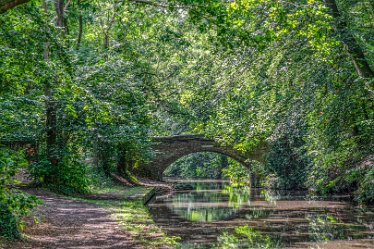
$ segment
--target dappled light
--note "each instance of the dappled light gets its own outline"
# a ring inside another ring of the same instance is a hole
[[[64,248],[127,248],[132,246],[133,242],[131,239],[131,235],[121,230],[117,222],[110,217],[112,215],[105,209],[94,205],[66,199],[52,194],[43,192],[44,208],[38,209],[36,215],[40,223],[34,226],[28,225],[24,232],[31,235],[30,244],[24,247],[20,241],[10,248],[24,248],[50,248],[61,247],[58,245],[64,245]],[[35,194],[43,194],[38,192]],[[96,232],[100,229],[100,233]]]
[[[0,0],[0,249],[53,248],[199,249],[298,248],[374,248],[374,0],[117,0]]]

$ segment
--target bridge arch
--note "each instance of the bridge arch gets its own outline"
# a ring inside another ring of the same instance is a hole
[[[153,138],[153,143],[152,148],[154,149],[155,153],[152,161],[146,164],[139,165],[134,171],[135,174],[153,179],[161,180],[163,172],[173,163],[182,157],[191,154],[201,152],[211,152],[221,154],[231,158],[237,161],[250,170],[251,170],[251,165],[247,159],[259,161],[262,161],[266,148],[262,145],[258,146],[253,152],[246,153],[236,150],[231,147],[221,145],[212,139],[206,138],[200,135],[177,135],[179,136],[161,137],[157,137]]]

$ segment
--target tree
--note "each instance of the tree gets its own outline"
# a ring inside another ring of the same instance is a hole
[[[358,75],[365,78],[374,79],[374,72],[371,68],[365,56],[363,51],[350,31],[347,23],[342,16],[338,8],[337,4],[335,0],[325,0],[326,5],[329,9],[330,13],[333,17],[336,24],[336,28],[339,33],[339,37],[345,45],[354,65]]]

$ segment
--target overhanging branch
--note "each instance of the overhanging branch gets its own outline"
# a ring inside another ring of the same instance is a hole
[[[30,0],[0,0],[0,14],[5,12],[10,9],[15,7],[21,4],[28,2]]]

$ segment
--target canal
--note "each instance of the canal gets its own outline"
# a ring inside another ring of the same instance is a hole
[[[256,189],[252,189],[248,187],[232,187],[228,181],[210,180],[179,180],[175,186],[176,190],[171,193],[156,195],[148,206],[154,220],[168,235],[181,237],[181,248],[340,248],[374,248],[374,207],[359,207],[348,201],[346,196],[331,196],[327,198],[312,196],[303,191],[287,191]]]

